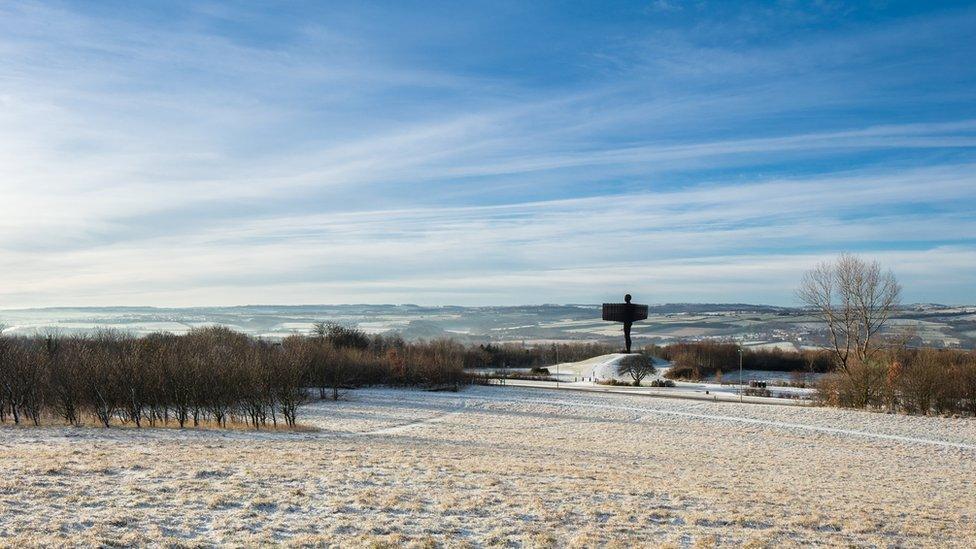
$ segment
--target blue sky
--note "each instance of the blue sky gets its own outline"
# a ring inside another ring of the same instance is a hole
[[[0,14],[0,308],[65,305],[213,305],[267,303],[352,303],[490,304],[598,302],[629,291],[644,302],[708,301],[794,304],[793,291],[804,270],[845,250],[880,260],[902,280],[907,302],[976,303],[976,6],[967,3],[889,2],[670,2],[267,2],[4,2]]]

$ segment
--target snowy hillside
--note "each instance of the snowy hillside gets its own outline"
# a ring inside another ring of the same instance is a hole
[[[562,382],[572,385],[587,386],[611,380],[624,383],[632,383],[632,377],[622,369],[624,357],[631,356],[624,353],[612,353],[577,362],[563,363],[549,367],[550,374],[557,378]],[[724,384],[712,381],[696,382],[677,381],[674,388],[669,390],[677,397],[687,393],[714,394],[738,393],[739,389],[737,372],[729,372]],[[813,394],[813,389],[806,389],[786,387],[770,387],[769,389],[774,396],[788,395],[799,398],[810,398]],[[657,371],[643,379],[642,386],[647,386],[657,379],[661,379],[671,366],[670,362],[655,358],[653,363]],[[751,370],[743,373],[743,383],[753,379],[776,379],[789,377],[785,372],[758,372]]]

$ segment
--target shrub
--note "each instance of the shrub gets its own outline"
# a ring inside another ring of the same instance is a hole
[[[818,392],[823,402],[830,405],[860,408],[881,408],[915,414],[952,413],[976,415],[976,355],[972,352],[924,348],[890,350],[867,364],[851,363],[847,372],[836,372],[822,378],[818,384]]]
[[[676,385],[674,381],[670,379],[655,379],[650,382],[649,387],[675,387]]]
[[[609,379],[605,379],[597,380],[595,383],[599,385],[612,386],[631,386],[631,384],[611,378]]]

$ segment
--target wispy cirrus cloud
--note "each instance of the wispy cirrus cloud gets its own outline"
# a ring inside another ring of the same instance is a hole
[[[952,41],[976,28],[976,13],[966,8],[928,13],[877,13],[845,21],[828,12],[780,18],[754,10],[747,25],[729,25],[730,16],[683,8],[656,15],[636,5],[630,17],[580,13],[554,18],[551,6],[497,7],[499,18],[479,23],[487,7],[464,6],[469,18],[423,10],[375,12],[356,4],[263,11],[215,4],[108,10],[86,4],[17,2],[0,9],[0,307],[63,304],[194,304],[379,301],[479,303],[598,300],[609,286],[634,288],[655,301],[696,300],[790,302],[795,277],[813,260],[847,249],[887,259],[912,282],[908,296],[916,300],[965,301],[973,269],[976,144],[976,102],[969,92],[976,70],[961,61],[972,48]],[[520,34],[493,51],[489,47],[527,25],[540,27],[540,37]]]

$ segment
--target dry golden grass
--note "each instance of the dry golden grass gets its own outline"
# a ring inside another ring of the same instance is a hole
[[[522,547],[663,546],[687,547],[744,546],[975,546],[976,542],[976,450],[873,437],[872,433],[976,445],[976,421],[912,418],[836,410],[734,405],[498,388],[473,388],[459,395],[383,390],[352,392],[350,402],[317,402],[305,412],[303,423],[318,430],[303,432],[194,431],[75,428],[1,428],[0,441],[0,546],[82,545],[243,546],[278,544],[297,546]],[[725,416],[864,431],[864,436],[721,419]]]

